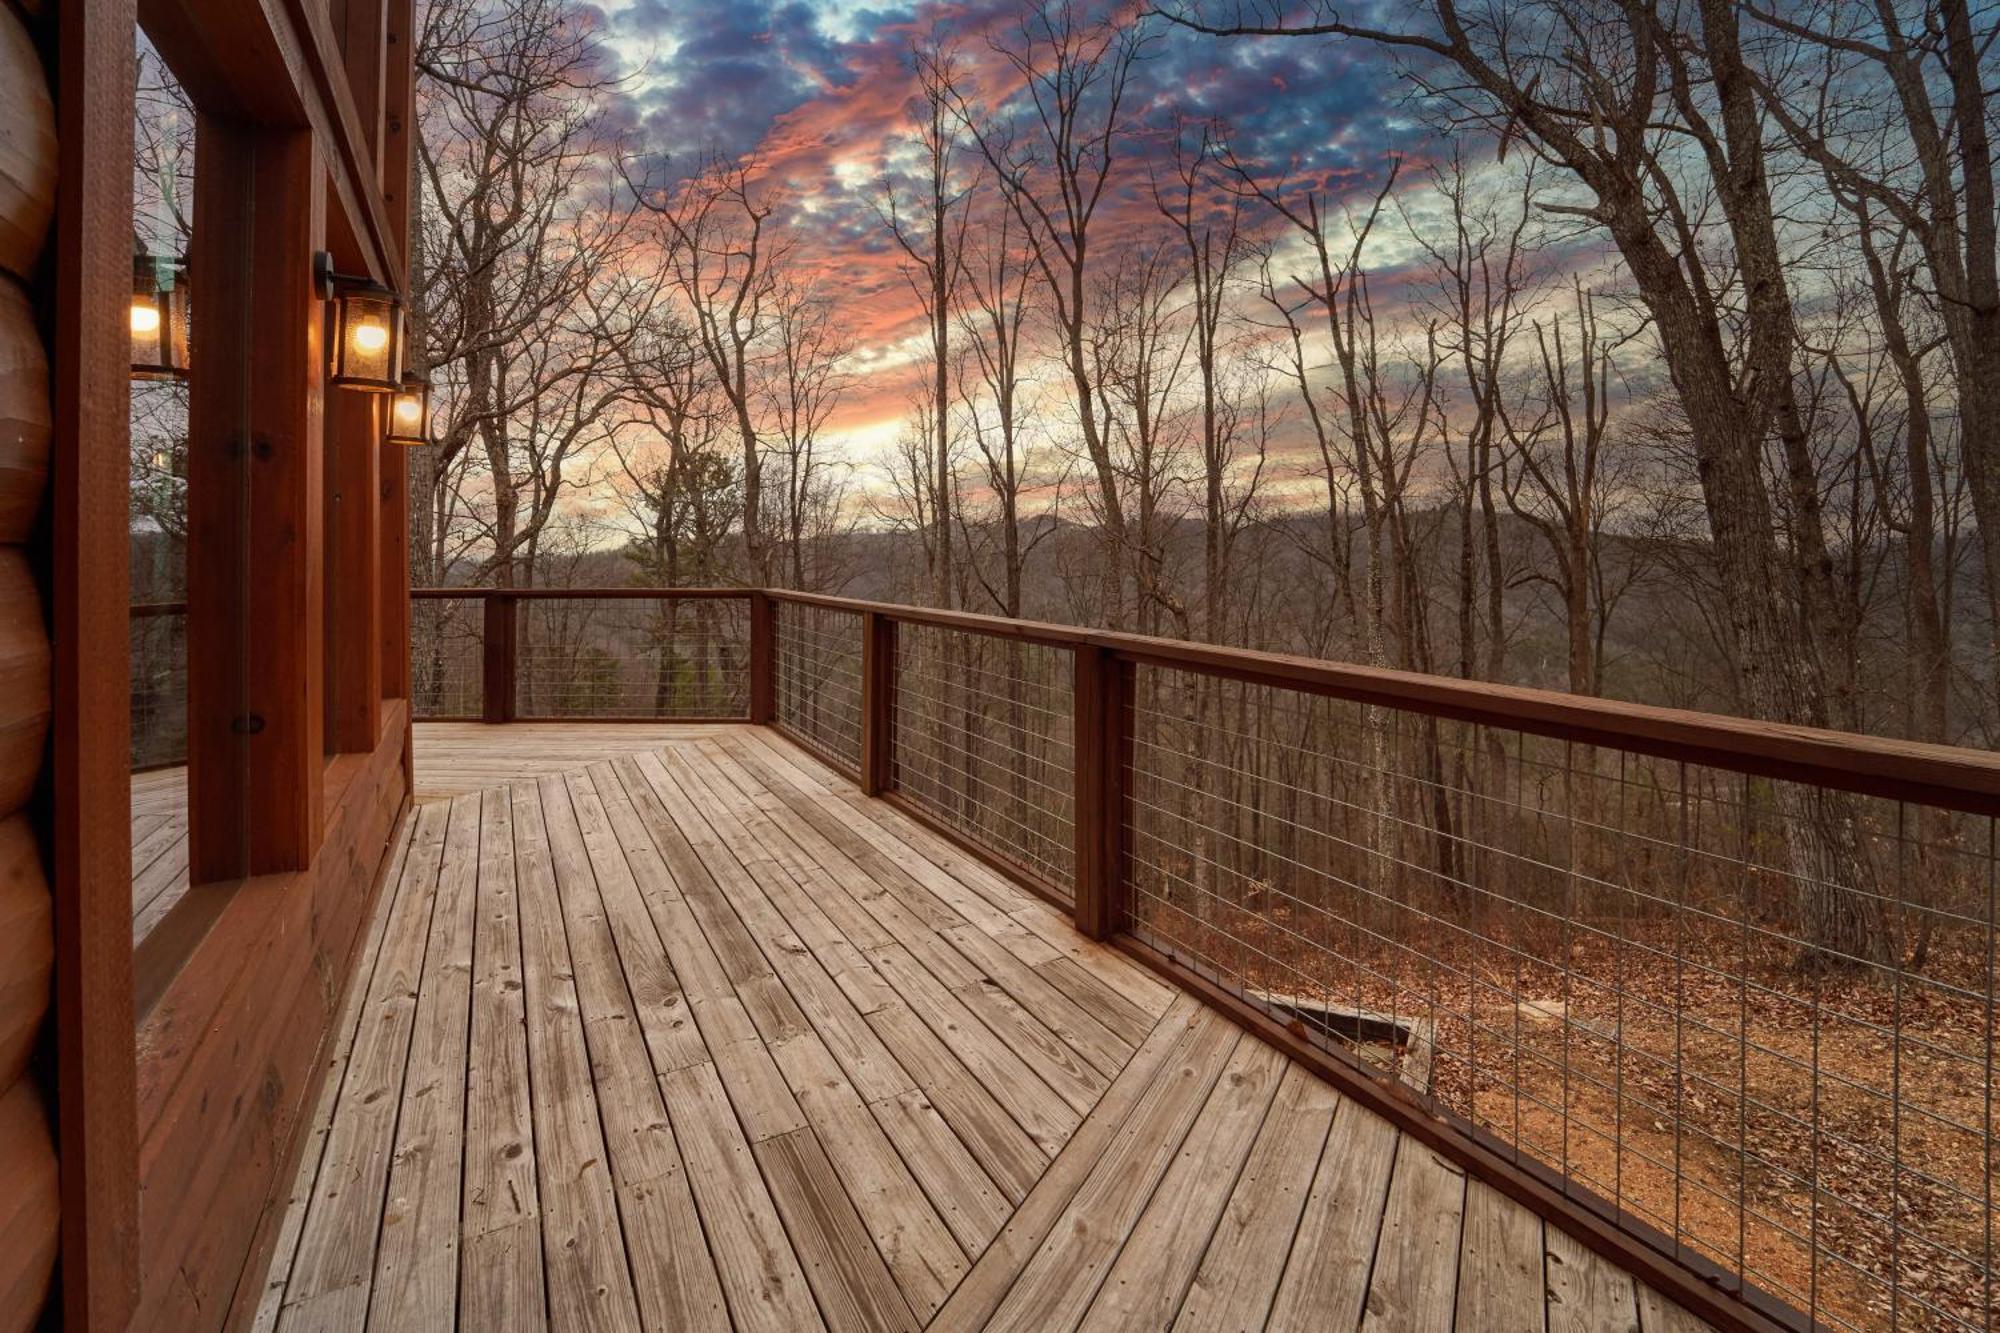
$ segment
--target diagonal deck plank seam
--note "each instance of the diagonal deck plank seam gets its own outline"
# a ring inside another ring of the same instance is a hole
[[[1061,914],[765,728],[702,726],[601,746],[541,729],[419,726],[419,752],[461,760],[487,787],[445,774],[406,824],[364,946],[254,1326],[262,1332],[420,1328],[966,1330],[1582,1328],[1610,1324],[1647,1333],[1689,1333],[1703,1326],[1537,1218],[1461,1172],[1211,1009],[1071,928]]]

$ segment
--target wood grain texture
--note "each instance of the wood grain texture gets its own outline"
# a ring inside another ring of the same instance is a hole
[[[1640,1326],[1636,1287],[1632,1276],[1619,1270],[1561,1230],[1550,1226],[1546,1235],[1547,1309],[1549,1333],[1638,1333]]]
[[[144,1018],[138,1033],[141,1197],[175,1203],[142,1209],[140,1326],[197,1330],[221,1327],[236,1292],[255,1302],[260,1249],[276,1242],[274,1200],[283,1198],[306,1137],[304,1125],[321,1078],[337,1012],[405,798],[400,769],[405,717],[400,702],[385,715],[382,739],[371,756],[341,756],[328,765],[327,837],[311,869],[196,890],[188,901],[217,900],[214,918]]]
[[[0,1331],[20,1333],[35,1326],[46,1295],[56,1256],[58,1229],[58,1177],[55,1150],[36,1087],[25,1080],[0,1093],[0,1180],[7,1184],[0,1192],[0,1231],[8,1240],[0,1249]]]
[[[1489,1191],[1461,1229],[1465,1177],[1266,1042],[1071,931],[1061,915],[997,878],[946,869],[963,863],[949,844],[841,786],[804,754],[744,726],[699,729],[575,768],[576,745],[552,730],[513,743],[524,776],[509,787],[424,805],[412,856],[366,972],[394,1015],[380,1034],[358,1027],[341,1097],[297,1234],[305,1238],[260,1287],[303,1328],[326,1270],[313,1237],[346,1236],[339,1271],[372,1271],[372,1298],[319,1301],[334,1328],[988,1329],[1265,1329],[1510,1327],[1510,1317],[1541,1322],[1539,1219]],[[1482,1306],[1464,1288],[1494,1267],[1460,1243],[1495,1230],[1536,1241]],[[1133,1044],[1092,1016],[1105,1003],[1144,1018]],[[346,1169],[362,1140],[388,1159]],[[377,1073],[379,1049],[408,1052]],[[400,1273],[413,1300],[389,1299]]]
[[[408,699],[410,692],[410,602],[408,582],[410,564],[408,448],[385,442],[380,445],[376,472],[380,553],[377,569],[380,585],[377,600],[378,669],[383,697]]]
[[[11,9],[0,7],[0,268],[21,278],[33,275],[55,210],[58,169],[55,111],[38,53],[22,21]]]
[[[1257,1042],[1241,1042],[1176,1156],[1119,1252],[1081,1327],[1106,1333],[1133,1328],[1168,1328],[1175,1318],[1231,1192],[1227,1185],[1236,1179],[1270,1109],[1288,1062],[1274,1049]]]
[[[50,443],[53,429],[48,360],[26,294],[14,280],[0,274],[0,544],[25,542],[46,500]]]
[[[191,878],[195,884],[304,869],[311,863],[323,836],[325,605],[321,308],[310,283],[301,280],[324,241],[324,163],[310,132],[254,128],[207,113],[197,116],[197,215],[189,275],[204,369],[191,382],[189,409],[187,620]]]
[[[1396,1330],[1448,1332],[1453,1329],[1466,1179],[1463,1172],[1422,1144],[1405,1137],[1397,1143],[1395,1168],[1384,1211],[1362,1326],[1364,1333],[1386,1333]]]
[[[52,906],[35,834],[24,814],[0,820],[0,1093],[10,1088],[23,1076],[47,1009],[54,952]]]
[[[40,776],[44,744],[51,718],[51,652],[42,617],[41,600],[26,558],[19,548],[0,547],[0,817],[24,806]]]
[[[383,681],[381,641],[386,581],[379,566],[383,558],[379,472],[385,399],[380,395],[336,390],[327,397],[324,414],[326,481],[324,496],[325,528],[325,725],[328,750],[335,752],[367,752],[379,734]]]
[[[1460,1327],[1517,1329],[1525,1333],[1535,1333],[1547,1327],[1547,1307],[1543,1222],[1531,1212],[1517,1206],[1481,1180],[1467,1180],[1458,1281],[1457,1321]]]
[[[1370,1264],[1358,1258],[1376,1252],[1398,1139],[1395,1129],[1352,1101],[1343,1101],[1327,1138],[1315,1178],[1292,1243],[1290,1259],[1273,1301],[1270,1319],[1275,1327],[1358,1327],[1364,1308]]]
[[[45,530],[50,534],[47,595],[54,646],[54,734],[45,838],[56,913],[55,1021],[63,1274],[60,1319],[71,1330],[116,1330],[128,1327],[140,1284],[133,953],[130,934],[127,848],[105,833],[129,818],[129,691],[122,665],[129,653],[129,323],[135,43],[132,0],[72,0],[56,12],[55,78],[60,176],[48,288],[53,433]]]
[[[1226,1204],[1172,1328],[1217,1333],[1263,1327],[1287,1259],[1340,1099],[1301,1066],[1292,1065]]]

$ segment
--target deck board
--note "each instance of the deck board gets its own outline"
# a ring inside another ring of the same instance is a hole
[[[1070,932],[1063,916],[766,730],[731,726],[586,730],[419,726],[418,752],[451,771],[427,777],[371,931],[258,1313],[259,1328],[1028,1330],[1580,1327],[1604,1320],[1689,1333],[1703,1326],[1210,1010],[1111,949]],[[138,835],[157,837],[167,816],[151,808]]]

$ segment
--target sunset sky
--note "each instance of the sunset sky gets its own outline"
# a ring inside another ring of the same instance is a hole
[[[879,7],[825,0],[775,3],[771,0],[611,0],[603,18],[610,46],[633,77],[626,88],[625,128],[642,148],[692,163],[706,146],[754,158],[808,216],[802,256],[842,297],[845,322],[861,344],[855,365],[863,374],[835,424],[849,454],[861,462],[888,446],[907,408],[914,342],[923,332],[922,313],[897,270],[898,254],[870,206],[917,87],[908,62],[912,42],[936,31],[950,40],[977,74],[999,75],[990,44],[1019,37],[1020,0]],[[1135,83],[1132,105],[1156,142],[1175,116],[1221,118],[1244,154],[1344,179],[1363,192],[1378,183],[1391,151],[1421,154],[1429,132],[1415,123],[1403,98],[1404,80],[1381,54],[1304,40],[1221,41],[1160,25]],[[1160,223],[1147,189],[1146,147],[1139,147],[1122,173],[1123,190],[1106,211],[1100,254]]]

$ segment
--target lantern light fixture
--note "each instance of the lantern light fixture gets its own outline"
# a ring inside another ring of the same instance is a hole
[[[430,385],[427,379],[412,372],[405,372],[399,389],[390,397],[387,442],[413,447],[430,444]]]
[[[154,255],[135,249],[129,321],[131,344],[131,378],[143,381],[182,381],[189,376],[189,311],[186,259]]]
[[[336,273],[330,254],[321,251],[315,258],[315,282],[322,299],[330,302],[329,381],[336,386],[393,395],[403,388],[404,312],[397,293],[367,278]]]

